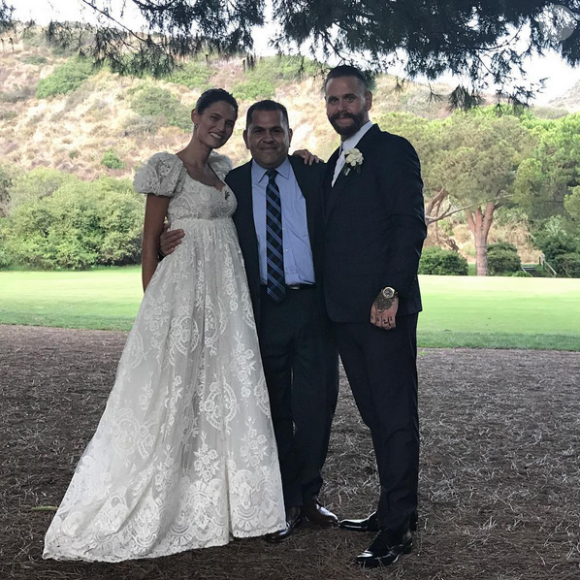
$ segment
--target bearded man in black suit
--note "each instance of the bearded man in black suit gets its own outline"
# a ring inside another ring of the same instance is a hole
[[[379,532],[374,541],[356,560],[363,566],[370,567],[389,564],[411,550],[413,532],[416,528],[419,457],[418,388],[416,360],[416,334],[418,315],[422,307],[417,275],[420,256],[426,233],[420,164],[414,148],[403,138],[381,130],[368,119],[373,100],[364,75],[354,67],[343,65],[331,70],[325,82],[325,97],[328,119],[341,138],[341,146],[329,159],[325,184],[325,238],[324,271],[326,305],[336,333],[338,348],[352,391],[363,420],[370,429],[376,456],[380,482],[380,495],[376,512],[362,520],[342,520],[341,525],[344,529]]]

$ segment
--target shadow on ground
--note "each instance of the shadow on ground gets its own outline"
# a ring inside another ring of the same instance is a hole
[[[64,493],[78,457],[92,435],[105,404],[125,338],[124,333],[0,326],[0,578],[24,580],[184,580],[279,580],[380,578],[414,580],[569,580],[580,577],[580,353],[490,350],[421,350],[419,359],[422,450],[419,527],[414,552],[391,568],[364,573],[351,564],[352,557],[367,546],[373,536],[304,527],[286,544],[272,547],[261,540],[236,541],[227,546],[202,550],[150,561],[144,560],[113,565],[68,563],[41,560],[43,537],[53,513],[33,510],[36,506],[57,505]],[[360,419],[344,377],[327,466],[324,502],[342,517],[364,516],[373,509],[378,490],[369,434]]]

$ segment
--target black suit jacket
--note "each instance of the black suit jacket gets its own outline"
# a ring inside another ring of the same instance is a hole
[[[251,169],[251,161],[229,172],[225,180],[236,195],[238,206],[233,218],[238,232],[239,241],[245,264],[256,323],[259,327],[261,293],[260,288],[261,281],[260,277],[258,243],[254,222],[253,211]],[[324,307],[324,297],[322,280],[323,270],[322,266],[323,252],[323,203],[322,198],[323,186],[326,170],[325,164],[305,165],[302,158],[290,156],[289,159],[297,181],[306,201],[306,207],[309,237],[312,250],[317,290],[322,310]]]
[[[404,138],[381,131],[375,124],[364,136],[357,146],[364,158],[359,173],[355,168],[346,175],[340,173],[333,188],[332,179],[338,155],[338,149],[329,160],[325,182],[325,235],[324,271],[326,304],[330,318],[338,322],[369,322],[372,304],[381,289],[387,285],[396,289],[400,296],[398,315],[418,313],[422,307],[417,275],[419,261],[426,230],[419,159],[412,145]]]

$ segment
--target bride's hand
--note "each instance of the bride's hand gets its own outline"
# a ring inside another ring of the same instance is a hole
[[[304,159],[305,164],[311,165],[315,162],[318,163],[322,161],[318,156],[312,153],[306,149],[301,149],[293,152],[292,156],[298,156]]]

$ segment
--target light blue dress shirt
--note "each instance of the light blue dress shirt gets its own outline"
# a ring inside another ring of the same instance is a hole
[[[306,201],[301,191],[288,158],[277,168],[276,183],[280,192],[283,236],[284,262],[285,281],[287,285],[300,284],[315,284],[315,279],[312,254],[307,224]],[[267,170],[252,160],[251,174],[252,184],[253,216],[258,242],[261,283],[266,285],[267,277],[266,206],[266,190],[268,182]]]

